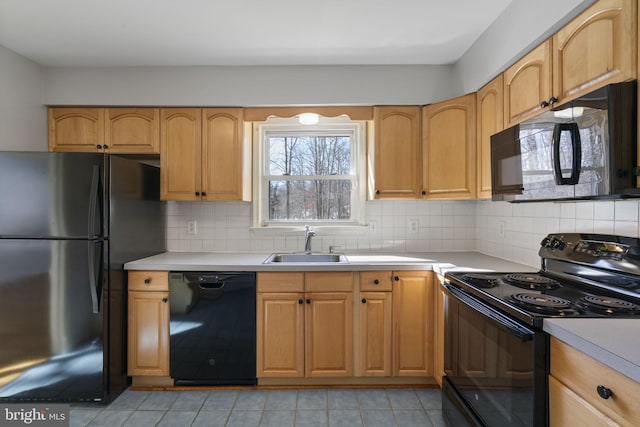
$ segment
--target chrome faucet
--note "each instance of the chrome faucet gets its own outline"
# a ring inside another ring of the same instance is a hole
[[[313,230],[307,225],[304,227],[306,228],[305,235],[305,245],[304,252],[308,254],[312,253],[311,252],[311,238],[316,235],[316,232]]]

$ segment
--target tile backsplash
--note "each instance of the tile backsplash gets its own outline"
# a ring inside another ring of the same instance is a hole
[[[585,232],[615,234],[638,237],[639,201],[608,201],[523,203],[513,204],[505,202],[477,201],[369,201],[366,216],[369,227],[353,233],[330,234],[319,231],[313,241],[313,250],[328,251],[331,245],[341,247],[343,251],[362,252],[467,251],[472,250],[535,267],[539,266],[538,247],[540,241],[549,232]],[[281,233],[252,231],[252,204],[245,202],[167,202],[167,249],[171,251],[210,252],[261,252],[302,250],[304,243],[304,231]],[[196,221],[196,234],[188,234],[188,221]]]

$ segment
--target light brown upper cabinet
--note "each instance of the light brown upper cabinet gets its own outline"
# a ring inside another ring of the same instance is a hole
[[[426,192],[426,199],[467,199],[476,197],[476,93],[470,94],[423,107],[423,183],[422,187]]]
[[[637,2],[632,0],[600,0],[561,29],[552,37],[534,49],[504,72],[504,122],[507,127],[518,123],[537,114],[543,109],[556,104],[561,104],[607,84],[633,79],[637,77]]]
[[[633,0],[600,0],[556,33],[553,37],[553,93],[560,103],[577,97],[607,84],[634,79],[637,74],[637,29],[636,14],[637,2]]]
[[[94,152],[101,150],[104,144],[104,109],[94,108],[48,108],[48,137],[49,151]]]
[[[212,108],[208,109],[188,108],[161,109],[160,141],[161,177],[161,199],[169,200],[250,200],[251,153],[249,141],[244,139],[242,108]]]
[[[105,130],[104,147],[111,153],[123,153],[140,154],[147,153],[151,154],[159,152],[159,108],[110,108],[105,110]]]
[[[420,145],[421,114],[419,106],[381,106],[374,108],[374,182],[373,189],[375,199],[394,198],[406,198],[413,199],[420,198],[421,190],[421,154]]]
[[[108,152],[114,154],[154,154],[159,152],[159,109],[153,108],[60,108],[49,108],[49,151],[84,152]]]
[[[477,123],[476,128],[477,134],[476,163],[477,171],[476,175],[477,179],[477,190],[476,197],[480,199],[491,198],[491,157],[490,136],[504,129],[503,128],[503,75],[499,76],[477,91],[476,103]]]
[[[542,110],[542,102],[548,102],[552,98],[551,53],[551,41],[547,40],[523,57],[504,72],[504,119],[505,127],[509,127],[537,114]]]

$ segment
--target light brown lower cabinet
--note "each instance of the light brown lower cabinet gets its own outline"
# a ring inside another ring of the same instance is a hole
[[[393,365],[392,375],[397,376],[433,376],[434,295],[433,288],[433,273],[429,271],[394,271],[393,276]]]
[[[334,272],[326,273],[257,273],[257,374],[258,378],[279,377],[336,377],[353,375],[353,273]]]
[[[128,309],[128,367],[127,371],[129,376],[169,376],[169,305],[168,272],[154,272],[130,271],[129,276]]]
[[[550,346],[549,409],[550,427],[575,425],[588,426],[609,426],[613,425],[632,426],[640,426],[640,384],[628,377],[604,365],[556,338],[552,337]]]

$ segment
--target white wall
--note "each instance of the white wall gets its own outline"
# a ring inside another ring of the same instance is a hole
[[[47,150],[47,126],[46,109],[42,106],[43,83],[43,74],[40,66],[29,60],[0,45],[0,150],[23,151],[32,151]]]
[[[385,66],[254,66],[212,67],[146,67],[122,68],[46,68],[45,73],[45,87],[44,102],[48,105],[140,105],[217,106],[333,105],[422,104],[436,100],[452,97],[455,92],[452,80],[452,66],[411,65]]]
[[[459,94],[474,92],[497,75],[522,56],[547,38],[589,6],[596,0],[541,0],[531,1],[513,0],[505,10],[456,64],[454,68],[459,88]]]

